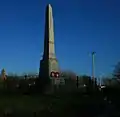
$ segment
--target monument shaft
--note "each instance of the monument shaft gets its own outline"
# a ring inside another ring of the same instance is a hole
[[[58,72],[59,70],[58,64],[55,53],[55,49],[54,38],[54,28],[53,19],[52,8],[50,4],[48,5],[47,5],[46,9],[45,24],[45,28],[44,43],[44,47],[43,58],[40,62],[40,77],[46,77],[46,78],[50,76],[50,73],[54,71],[54,72]]]

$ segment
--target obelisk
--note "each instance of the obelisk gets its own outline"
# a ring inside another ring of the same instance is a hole
[[[59,72],[58,62],[56,58],[55,51],[54,35],[54,30],[53,17],[52,8],[50,4],[48,4],[46,8],[45,21],[45,28],[44,43],[44,48],[43,57],[41,61],[40,62],[40,67],[39,76],[43,78],[50,78],[51,71],[52,72]]]

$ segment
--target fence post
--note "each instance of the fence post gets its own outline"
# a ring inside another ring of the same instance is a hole
[[[77,89],[79,86],[79,80],[77,75],[76,83]]]

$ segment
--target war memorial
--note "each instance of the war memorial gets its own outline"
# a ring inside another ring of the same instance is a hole
[[[43,56],[42,60],[40,60],[39,77],[42,78],[49,78],[51,79],[53,84],[60,83],[60,82],[64,82],[63,80],[65,79],[60,78],[60,70],[57,58],[56,57],[55,50],[55,46],[54,31],[54,23],[53,16],[52,7],[49,3],[46,8],[45,19],[45,29],[44,33],[45,31],[44,36],[44,49]]]

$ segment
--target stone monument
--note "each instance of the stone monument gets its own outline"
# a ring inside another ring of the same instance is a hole
[[[55,50],[54,35],[54,30],[53,17],[52,8],[50,4],[48,4],[46,8],[45,21],[45,27],[44,42],[44,48],[43,57],[41,61],[40,60],[40,65],[39,74],[40,78],[50,78],[51,73],[54,72],[59,72],[59,68],[57,58],[56,60]]]
[[[1,72],[1,76],[2,80],[6,80],[6,73],[5,69],[2,69]]]

